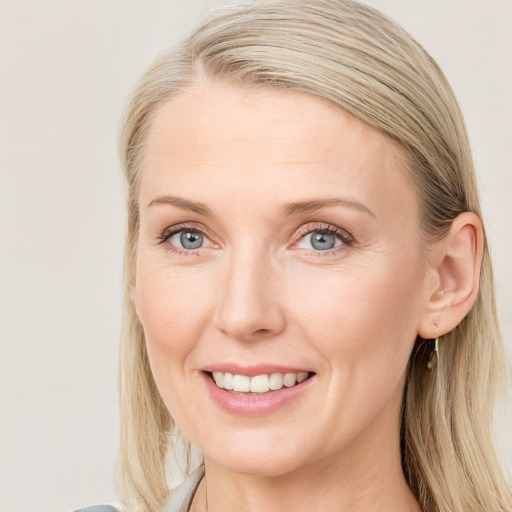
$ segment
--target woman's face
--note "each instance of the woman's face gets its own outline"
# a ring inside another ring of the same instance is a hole
[[[160,107],[146,142],[140,190],[140,223],[134,299],[145,334],[152,373],[167,408],[186,436],[204,452],[206,460],[235,471],[254,474],[281,475],[313,463],[329,464],[352,457],[378,456],[389,449],[398,451],[398,419],[408,360],[429,293],[424,250],[417,219],[418,201],[405,170],[405,160],[390,139],[325,101],[303,92],[266,88],[248,90],[217,82],[195,86]]]

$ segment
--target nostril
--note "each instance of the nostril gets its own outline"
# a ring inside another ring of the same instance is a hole
[[[268,333],[270,331],[267,329],[259,329],[255,331],[254,330],[253,335],[259,336],[257,335],[264,335]]]

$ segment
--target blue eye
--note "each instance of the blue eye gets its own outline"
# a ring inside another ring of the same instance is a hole
[[[182,248],[186,250],[195,250],[201,248],[204,244],[207,239],[203,234],[198,231],[192,230],[183,230],[173,233],[168,239],[171,244],[179,248]]]
[[[327,251],[339,247],[347,242],[341,233],[335,232],[330,232],[334,230],[332,229],[319,229],[311,231],[304,235],[298,242],[297,247],[304,249],[312,249],[315,251]]]
[[[331,234],[318,232],[314,232],[309,235],[311,244],[314,249],[319,250],[326,250],[334,248],[336,245],[336,241],[337,241],[335,236]]]

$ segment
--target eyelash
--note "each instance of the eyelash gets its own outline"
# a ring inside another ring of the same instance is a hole
[[[331,256],[347,248],[355,245],[355,240],[353,236],[345,230],[331,224],[317,223],[309,224],[301,228],[297,231],[295,237],[298,239],[292,244],[294,245],[298,244],[306,235],[313,233],[334,234],[342,243],[340,246],[330,249],[319,251],[321,250],[308,250],[306,253],[307,256],[316,257],[322,257]]]
[[[331,224],[317,223],[313,223],[300,228],[294,235],[295,240],[291,246],[298,244],[306,235],[313,233],[325,233],[337,236],[342,243],[342,245],[334,248],[321,251],[319,250],[310,250],[305,253],[309,256],[319,257],[332,255],[342,250],[355,245],[355,240],[353,236],[346,231]],[[162,245],[169,241],[170,238],[178,233],[187,231],[192,232],[199,233],[209,240],[210,238],[205,230],[195,225],[185,224],[179,224],[165,229],[161,235],[157,237],[157,245]],[[171,251],[180,255],[198,255],[200,250],[187,249],[181,248],[169,243],[168,246]]]
[[[177,224],[179,225],[172,226],[165,229],[161,235],[157,237],[157,245],[162,245],[169,241],[172,236],[179,233],[189,231],[187,232],[192,232],[199,233],[209,239],[209,237],[203,227],[203,229],[195,225],[185,224]],[[198,250],[187,249],[181,248],[169,243],[168,248],[173,252],[180,255],[198,255]]]

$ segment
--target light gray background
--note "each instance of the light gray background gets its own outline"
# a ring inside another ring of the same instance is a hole
[[[0,512],[62,512],[90,504],[116,501],[113,472],[117,443],[117,352],[121,305],[121,257],[124,230],[123,185],[117,162],[117,133],[122,104],[135,77],[163,42],[180,36],[205,8],[222,2],[215,0],[162,1],[100,0],[0,0],[0,471]],[[512,235],[512,176],[511,169],[512,127],[512,4],[511,0],[375,0],[370,3],[394,17],[416,36],[440,63],[454,87],[466,116],[475,156],[495,263],[501,320],[509,352],[512,344]],[[507,409],[498,416],[496,439],[506,471],[512,473],[512,450],[508,433],[512,424],[510,398]]]

